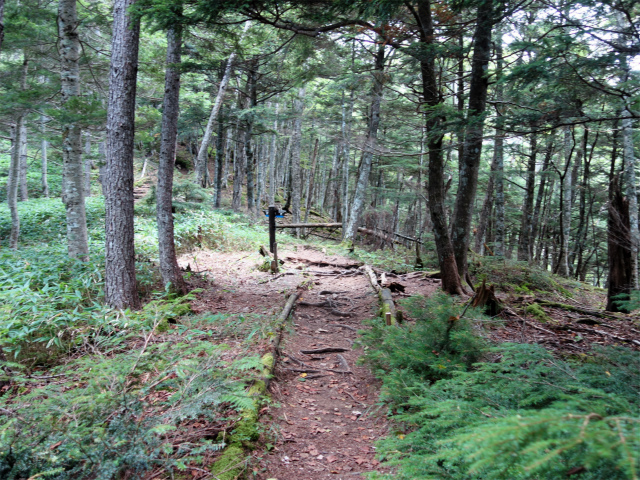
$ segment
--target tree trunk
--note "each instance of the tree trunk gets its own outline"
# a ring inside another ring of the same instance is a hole
[[[19,157],[20,133],[22,124],[26,120],[22,114],[17,117],[16,125],[12,127],[12,140],[10,166],[7,188],[7,200],[11,218],[11,229],[9,241],[10,248],[17,249],[20,230],[20,221],[17,208],[17,204],[19,179]]]
[[[474,250],[480,255],[484,255],[485,234],[490,218],[493,207],[494,193],[494,183],[496,168],[496,155],[494,154],[486,189],[483,205],[479,218],[476,234]]]
[[[73,123],[62,124],[63,188],[62,197],[66,210],[68,252],[70,257],[87,261],[89,255],[85,205],[85,182],[82,156],[81,129],[77,124]],[[79,60],[80,54],[80,43],[78,33],[79,22],[76,7],[76,0],[60,0],[58,13],[59,47],[61,59],[61,91],[62,103],[64,107],[73,109],[73,103],[80,94]]]
[[[477,188],[477,181],[482,149],[484,117],[489,80],[487,73],[489,61],[491,56],[491,36],[494,23],[493,0],[482,0],[478,7],[477,23],[474,39],[474,46],[470,84],[467,122],[463,155],[460,163],[458,189],[452,223],[452,240],[454,247],[457,267],[461,278],[465,278],[467,271],[467,253],[469,248],[471,224]]]
[[[632,251],[632,243],[630,225],[629,200],[622,195],[622,189],[618,177],[615,175],[610,186],[610,194],[608,226],[609,272],[607,302],[606,311],[616,312],[625,310],[620,308],[616,302],[620,300],[626,300],[632,288],[632,283],[633,278],[631,257]]]
[[[301,88],[298,93],[298,97],[294,99],[294,123],[292,135],[291,160],[291,197],[292,223],[300,223],[301,195],[302,186],[301,171],[301,140],[302,120],[304,105],[305,89]],[[299,237],[300,233],[300,229],[296,229],[296,236]]]
[[[572,192],[572,178],[571,159],[573,151],[573,144],[571,128],[569,125],[564,128],[564,155],[565,159],[564,174],[562,179],[561,212],[561,239],[560,252],[558,260],[557,273],[563,276],[569,276],[570,270],[569,271],[568,255],[570,239]]]
[[[212,135],[215,122],[219,113],[230,78],[232,69],[236,54],[233,52],[228,58],[224,73],[218,89],[215,101],[209,117],[208,121],[197,156],[196,165],[196,181],[199,186],[207,187],[203,183],[205,180],[205,175],[207,167],[208,154],[208,150]]]
[[[223,122],[219,120],[218,123],[218,128],[216,140],[216,168],[214,184],[214,208],[220,208],[221,206],[222,189],[223,185],[224,165],[226,160],[225,149],[225,130]]]
[[[235,211],[239,211],[241,207],[242,186],[244,179],[244,160],[245,152],[243,147],[239,143],[238,137],[240,136],[240,129],[236,128],[236,135],[234,153],[234,175],[233,182],[232,205],[232,209]]]
[[[504,257],[505,253],[505,209],[504,186],[504,133],[501,128],[503,123],[502,114],[502,109],[498,107],[498,117],[496,121],[496,125],[494,141],[494,161],[496,166],[495,177],[495,203],[494,254],[498,257]],[[500,27],[496,33],[495,43],[496,47],[496,66],[497,74],[495,92],[496,101],[500,103],[503,99],[503,86],[499,81],[502,75],[503,63],[502,30]]]
[[[370,111],[370,120],[363,150],[362,160],[353,198],[343,239],[348,242],[353,242],[357,231],[359,219],[362,214],[364,207],[375,148],[376,148],[378,131],[380,120],[380,109],[384,86],[385,43],[381,43],[375,58],[373,77],[372,97]]]
[[[311,165],[310,169],[308,185],[307,190],[307,195],[305,209],[304,222],[302,223],[307,223],[309,214],[309,210],[311,209],[314,186],[315,173],[317,160],[319,139],[316,137],[314,148],[312,155]]]
[[[21,124],[19,151],[19,194],[18,201],[24,201],[28,200],[27,169],[28,171],[27,144],[27,126],[26,121]]]
[[[91,141],[89,135],[86,135],[85,140],[85,146],[84,150],[85,158],[84,156],[85,179],[85,198],[91,196],[91,172],[93,165],[91,158]]]
[[[530,261],[530,245],[532,233],[533,211],[533,206],[535,190],[535,172],[538,149],[537,142],[537,134],[533,133],[531,137],[531,149],[527,166],[527,173],[525,191],[525,196],[523,200],[521,224],[519,237],[518,250],[518,261]]]
[[[442,146],[443,139],[442,126],[445,119],[440,112],[441,102],[441,97],[437,82],[435,62],[435,57],[432,51],[436,39],[432,17],[430,0],[419,0],[416,19],[420,27],[420,40],[424,48],[419,58],[420,62],[424,101],[429,108],[426,118],[427,143],[429,155],[428,199],[441,275],[442,289],[451,294],[459,294],[463,293],[453,248],[447,224],[445,208],[444,169],[444,162]]]
[[[534,258],[534,250],[535,243],[538,233],[537,231],[540,217],[540,213],[545,191],[545,186],[549,172],[549,167],[553,153],[554,147],[554,136],[551,135],[547,143],[543,164],[540,177],[540,183],[536,199],[531,226],[531,235],[529,247],[530,249],[529,256],[530,260]]]
[[[255,213],[256,209],[256,203],[254,183],[254,176],[256,168],[255,153],[255,149],[252,140],[252,134],[254,119],[254,115],[253,111],[257,104],[257,92],[256,88],[257,78],[257,73],[255,70],[256,62],[251,62],[251,67],[249,67],[247,86],[247,92],[249,96],[247,105],[250,110],[249,114],[245,116],[245,128],[244,147],[246,163],[247,193],[247,205],[249,213]]]
[[[156,212],[158,228],[158,242],[160,271],[164,285],[170,287],[171,291],[181,294],[186,293],[186,288],[183,277],[177,262],[174,239],[174,224],[172,198],[174,169],[176,149],[177,127],[179,112],[180,75],[182,28],[178,25],[173,25],[167,32],[167,45],[165,79],[165,88],[163,104],[162,124],[156,196]]]
[[[269,205],[275,205],[276,187],[277,180],[276,169],[277,143],[278,119],[279,104],[277,102],[275,108],[274,132],[271,138],[271,145],[269,159]]]
[[[48,173],[48,143],[46,139],[45,140],[46,124],[47,118],[43,115],[41,115],[41,132],[42,136],[41,145],[41,157],[42,161],[41,166],[41,176],[42,194],[44,198],[49,198]]]
[[[343,157],[342,162],[342,209],[341,209],[343,229],[343,239],[346,231],[346,227],[348,219],[348,213],[349,205],[348,196],[349,174],[349,167],[350,153],[349,148],[351,128],[351,120],[353,115],[354,99],[354,89],[351,89],[350,93],[348,110],[345,101],[345,97],[343,94],[342,111],[342,122],[341,126],[342,140],[342,153]]]
[[[137,309],[141,306],[137,291],[135,270],[133,172],[135,103],[140,23],[128,15],[128,10],[135,0],[114,0],[114,13],[107,121],[107,162],[104,183],[106,215],[105,301],[112,307],[122,309],[128,308]]]

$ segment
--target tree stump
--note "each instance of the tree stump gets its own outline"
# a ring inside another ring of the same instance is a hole
[[[476,289],[474,298],[472,305],[474,308],[479,307],[484,307],[483,309],[486,314],[490,316],[497,316],[502,310],[502,306],[500,302],[496,297],[494,287],[493,285],[487,287],[484,279],[482,285]]]

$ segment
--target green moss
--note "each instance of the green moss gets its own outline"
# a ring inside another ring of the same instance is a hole
[[[157,333],[163,333],[169,330],[169,323],[167,318],[163,318],[158,324],[155,329],[156,334]]]
[[[549,322],[552,320],[547,314],[541,306],[535,303],[528,305],[525,309],[525,313],[529,314],[539,321],[544,323]]]
[[[232,444],[227,447],[219,458],[214,464],[211,469],[211,473],[213,477],[219,480],[236,480],[241,476],[246,466],[245,459],[247,458],[243,449],[239,444]]]
[[[273,370],[275,364],[275,360],[273,355],[270,351],[262,357],[261,362],[264,365],[265,369],[265,375],[270,375],[270,374]]]
[[[271,269],[271,261],[269,258],[265,258],[263,262],[257,266],[258,271],[265,272],[269,272]]]

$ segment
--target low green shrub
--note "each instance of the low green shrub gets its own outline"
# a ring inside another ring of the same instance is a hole
[[[176,438],[178,426],[184,436],[190,422],[212,426],[224,424],[233,411],[252,407],[254,400],[245,393],[245,381],[234,380],[249,368],[260,368],[260,357],[247,357],[230,365],[221,359],[227,346],[204,341],[193,341],[188,343],[162,342],[110,356],[94,356],[80,359],[48,372],[46,377],[55,379],[46,383],[36,377],[14,376],[15,388],[20,388],[22,395],[0,397],[0,407],[6,420],[0,428],[0,478],[11,479],[44,477],[59,480],[82,478],[106,479],[121,478],[142,478],[144,472],[160,467],[169,470],[184,470],[189,463],[202,461],[202,456],[225,447],[214,432],[204,437]]]
[[[446,357],[446,374],[438,375],[437,365],[443,354],[433,345],[440,345],[449,318],[457,316],[460,308],[437,297],[431,301],[414,299],[413,306],[420,306],[423,318],[430,319],[423,330],[409,330],[419,326],[394,328],[375,327],[365,335],[367,357],[384,383],[384,399],[389,402],[399,432],[381,441],[378,450],[382,459],[395,468],[393,475],[373,474],[371,478],[480,480],[489,479],[557,479],[579,474],[581,479],[638,479],[640,475],[637,453],[640,449],[640,353],[622,348],[597,349],[594,354],[578,363],[556,359],[540,345],[501,344],[484,351],[485,362],[469,365],[467,361],[468,349],[452,347]],[[464,330],[463,338],[473,333],[469,330]]]
[[[18,203],[18,212],[20,220],[20,235],[19,240],[20,244],[50,244],[58,242],[64,242],[66,237],[66,213],[64,205],[59,198],[40,198]],[[105,210],[103,197],[88,197],[86,201],[87,224],[92,238],[97,239],[101,238],[102,234],[94,231],[96,230],[103,231]],[[11,221],[7,204],[0,204],[0,242],[7,242],[11,229]]]
[[[483,279],[494,284],[502,291],[514,291],[518,293],[527,294],[534,292],[552,292],[556,291],[567,297],[573,296],[567,287],[580,285],[577,282],[555,276],[550,272],[529,263],[483,256],[480,260],[470,263],[469,269],[471,275],[482,281]],[[564,286],[561,282],[568,284]]]
[[[473,333],[472,325],[467,316],[461,317],[463,307],[456,303],[454,298],[443,293],[438,293],[431,297],[415,296],[404,302],[404,306],[410,317],[415,319],[415,323],[406,323],[391,329],[378,319],[368,323],[373,327],[363,335],[362,342],[368,349],[366,361],[376,372],[390,382],[401,384],[408,378],[414,378],[427,383],[447,378],[454,372],[468,368],[480,358],[486,346],[485,342]],[[392,394],[396,389],[388,388],[387,393]],[[479,313],[473,312],[479,318],[483,317]],[[471,316],[469,309],[466,315]]]

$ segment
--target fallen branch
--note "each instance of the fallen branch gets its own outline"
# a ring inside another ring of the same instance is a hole
[[[326,347],[324,348],[315,349],[307,350],[300,350],[301,353],[309,355],[312,354],[333,353],[337,353],[350,351],[350,349],[349,348],[337,347]]]
[[[343,324],[339,324],[331,323],[327,325],[334,326],[335,326],[343,328],[356,332],[359,330],[355,328],[348,325]]]

